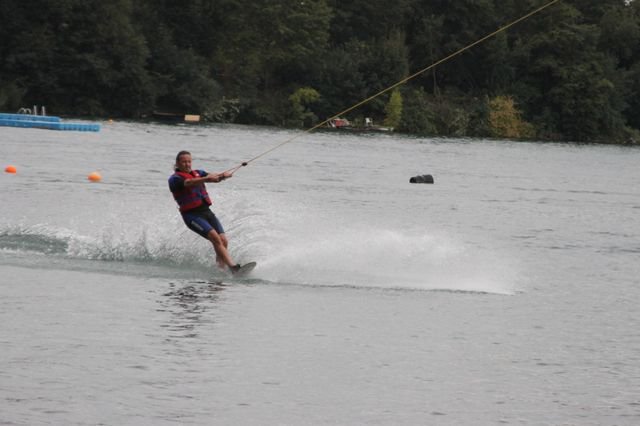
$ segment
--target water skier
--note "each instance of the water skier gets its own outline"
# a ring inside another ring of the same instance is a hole
[[[232,173],[226,172],[215,174],[210,174],[203,170],[192,170],[192,157],[189,151],[181,151],[177,154],[174,168],[175,172],[169,179],[169,188],[178,204],[183,219],[187,227],[212,243],[216,256],[216,262],[220,268],[228,267],[233,274],[242,267],[233,261],[228,251],[228,241],[221,223],[209,207],[212,203],[211,199],[206,190],[205,183],[217,183],[232,177]]]

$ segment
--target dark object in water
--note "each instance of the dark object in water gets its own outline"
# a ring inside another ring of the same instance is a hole
[[[409,182],[412,183],[423,183],[432,184],[434,183],[434,179],[432,175],[418,175],[420,176],[415,176],[410,178]]]

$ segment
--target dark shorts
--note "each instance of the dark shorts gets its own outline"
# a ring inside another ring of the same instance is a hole
[[[207,235],[211,229],[215,229],[218,234],[224,234],[224,230],[220,222],[213,212],[208,209],[195,212],[187,212],[182,215],[184,221],[188,228],[195,232],[203,237],[208,239]]]

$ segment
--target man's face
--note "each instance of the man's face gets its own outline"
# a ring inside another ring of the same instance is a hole
[[[192,157],[188,154],[184,154],[179,157],[177,164],[178,169],[183,172],[187,173],[191,172]]]

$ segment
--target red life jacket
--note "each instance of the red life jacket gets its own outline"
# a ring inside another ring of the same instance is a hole
[[[207,192],[204,184],[201,184],[188,187],[184,186],[181,190],[173,192],[172,193],[179,206],[180,212],[186,212],[200,206],[204,203],[211,206],[212,202]],[[175,171],[175,175],[182,177],[185,182],[190,179],[201,177],[197,171],[192,170],[191,173],[187,173],[180,171]]]

